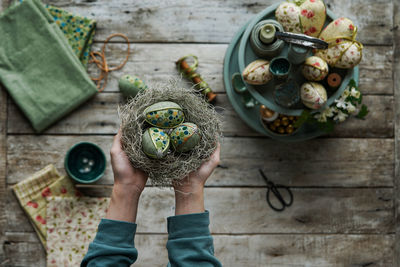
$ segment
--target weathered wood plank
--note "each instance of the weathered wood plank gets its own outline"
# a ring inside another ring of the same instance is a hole
[[[4,250],[3,252],[4,247],[2,245],[4,241],[4,233],[6,229],[6,215],[5,211],[6,191],[6,162],[7,158],[6,149],[6,143],[7,121],[7,95],[4,89],[0,86],[0,264],[4,259]]]
[[[314,266],[394,266],[392,259],[393,255],[394,235],[269,235],[246,236],[242,235],[231,236],[227,235],[214,235],[215,254],[224,266],[234,267],[239,266],[297,266],[301,265]],[[167,235],[149,235],[137,234],[135,238],[135,244],[139,252],[139,256],[135,266],[165,266],[168,260],[165,245],[167,241]],[[33,233],[7,233],[7,238],[12,242],[6,245],[10,258],[10,264],[16,265],[21,264],[19,255],[28,248],[33,250],[37,249],[37,253],[30,255],[33,257],[30,262],[23,262],[24,266],[38,266],[37,262],[43,262],[45,255],[41,249],[39,242],[31,243],[34,238]],[[23,238],[27,239],[23,244]],[[157,257],[153,257],[156,252]]]
[[[263,138],[224,138],[222,143],[221,160],[226,169],[217,168],[207,185],[214,186],[264,186],[265,183],[258,173],[257,168],[263,168],[272,180],[292,186],[320,186],[324,187],[335,186],[343,187],[352,186],[393,186],[394,161],[394,142],[390,139],[333,139],[327,138],[313,140],[301,143],[291,144],[282,143]],[[54,163],[58,169],[63,171],[64,156],[69,148],[74,144],[81,141],[87,141],[99,144],[105,152],[107,159],[113,136],[39,136],[8,136],[8,165],[7,180],[9,184],[13,184],[25,178],[50,163]],[[111,166],[107,166],[105,176],[97,183],[112,184]]]
[[[394,39],[394,50],[393,73],[393,79],[395,100],[394,103],[395,117],[394,115],[395,133],[395,157],[394,164],[395,162],[394,185],[395,203],[395,207],[396,237],[396,245],[394,249],[395,254],[395,262],[398,267],[400,264],[400,28],[399,30],[400,24],[400,5],[399,1],[394,1],[393,20],[396,27],[393,31]]]
[[[48,129],[44,134],[115,134],[119,126],[119,120],[116,108],[124,102],[119,93],[104,93],[96,96],[77,110]],[[365,120],[351,119],[337,126],[335,132],[330,136],[335,137],[393,137],[393,96],[365,96],[364,101],[371,111]],[[219,94],[215,105],[218,111],[222,114],[223,128],[223,134],[226,136],[261,136],[260,134],[248,127],[246,123],[242,121],[233,108],[225,94]],[[10,101],[9,109],[8,134],[30,134],[35,133],[33,129],[14,103]]]
[[[184,55],[191,54],[196,54],[199,58],[199,66],[198,71],[209,84],[212,89],[216,92],[225,92],[222,73],[223,69],[223,62],[227,45],[223,44],[134,44],[132,49],[133,53],[128,62],[122,70],[110,73],[107,86],[106,91],[118,91],[118,79],[124,74],[134,74],[149,82],[159,82],[178,77],[180,75],[176,69],[174,62]],[[386,47],[376,46],[365,46],[363,59],[360,65],[360,88],[364,94],[393,94],[392,73],[392,63],[393,51],[391,46]],[[126,45],[122,44],[109,44],[107,50],[107,58],[110,65],[118,65],[125,59],[126,53]],[[92,65],[89,69],[90,74],[95,76],[96,68]],[[100,50],[103,44],[94,44],[94,50]],[[188,88],[192,86],[185,80],[180,84]]]
[[[205,207],[210,210],[211,222],[211,232],[219,234],[253,234],[276,233],[321,233],[330,234],[347,233],[360,234],[364,233],[371,234],[381,234],[394,232],[394,224],[393,189],[323,189],[297,188],[293,189],[294,201],[293,206],[280,213],[274,212],[265,202],[266,188],[205,188]],[[141,197],[137,221],[139,233],[166,233],[166,218],[174,214],[174,195],[173,190],[147,187]],[[27,216],[9,216],[8,221],[8,230],[17,232],[26,227]],[[86,189],[84,194],[95,196],[110,196],[110,188],[97,188],[92,190]],[[15,213],[12,209],[18,209],[16,201],[6,207],[10,213]]]
[[[195,42],[228,43],[239,29],[256,14],[277,1],[271,0],[260,2],[252,0],[242,1],[238,0],[221,2],[217,0],[185,1],[170,0],[158,2],[148,1],[143,2],[129,1],[110,1],[106,0],[88,1],[71,1],[47,0],[46,2],[66,9],[74,13],[94,18],[98,21],[96,40],[104,40],[109,35],[116,32],[126,33],[132,42]],[[359,28],[359,40],[369,44],[392,44],[393,38],[391,31],[393,24],[392,17],[393,3],[389,0],[348,1],[344,0],[330,0],[325,3],[339,16],[350,17]]]

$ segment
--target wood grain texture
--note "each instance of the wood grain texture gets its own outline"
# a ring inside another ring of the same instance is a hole
[[[115,134],[119,126],[119,120],[117,112],[118,106],[123,104],[122,96],[118,93],[105,93],[99,94],[82,106],[44,132],[46,134]],[[364,96],[363,102],[367,105],[371,111],[364,120],[352,118],[343,123],[337,125],[335,132],[329,136],[334,137],[350,137],[354,138],[377,137],[393,137],[393,96],[370,96]],[[223,127],[222,129],[225,136],[263,136],[253,130],[243,121],[240,118],[231,105],[226,94],[219,94],[215,105],[218,112],[222,115]],[[34,131],[30,124],[14,103],[10,101],[9,109],[8,134],[33,134]]]
[[[395,131],[395,135],[394,139],[395,145],[395,168],[394,181],[395,203],[396,241],[396,245],[394,249],[395,254],[395,261],[399,267],[400,263],[400,28],[399,30],[400,24],[400,5],[399,1],[394,1],[393,19],[395,27],[393,31],[394,39],[394,51],[393,74],[394,94],[396,98],[394,102],[395,113],[394,117]]]
[[[293,189],[294,205],[280,213],[274,212],[265,202],[266,188],[205,188],[205,206],[210,212],[210,229],[213,234],[246,234],[289,233],[316,234],[320,233],[329,234],[377,234],[394,233],[393,202],[393,189],[337,189],[297,188]],[[137,222],[139,226],[137,233],[166,233],[166,217],[174,215],[174,194],[173,190],[148,187],[143,192],[140,202]],[[32,231],[27,225],[27,216],[17,216],[18,203],[13,200],[6,208],[9,214],[16,214],[8,217],[8,232]],[[83,190],[87,195],[98,196],[111,196],[110,189]]]
[[[237,235],[233,236],[227,235],[214,235],[215,254],[224,266],[234,267],[251,266],[257,267],[274,266],[349,266],[393,266],[393,255],[394,235],[293,235],[273,235],[263,235],[251,236]],[[30,266],[34,267],[43,266],[44,252],[33,233],[15,233],[9,232],[5,234],[10,241],[6,246],[11,266]],[[135,244],[139,252],[139,256],[135,266],[147,267],[145,266],[165,266],[168,260],[165,246],[168,236],[159,234],[150,235],[136,234]],[[24,251],[30,254],[29,262],[19,256]]]
[[[226,1],[210,0],[190,1],[168,0],[155,2],[150,0],[141,2],[126,0],[99,0],[91,1],[69,0],[48,0],[44,2],[67,9],[72,12],[93,18],[98,21],[96,40],[104,40],[109,35],[116,32],[126,33],[132,42],[175,42],[228,43],[239,29],[256,14],[276,2],[272,0],[262,1],[248,0],[244,1],[240,0]],[[350,17],[359,28],[359,40],[367,44],[392,44],[393,36],[390,30],[393,26],[392,16],[393,4],[391,0],[328,0],[327,4],[337,16]]]
[[[221,163],[225,168],[217,168],[207,184],[211,186],[264,186],[265,183],[256,170],[261,167],[273,181],[292,186],[346,187],[361,186],[393,186],[394,161],[394,143],[392,139],[334,139],[328,138],[312,140],[307,142],[292,144],[282,143],[263,138],[224,138],[222,142]],[[87,141],[97,143],[104,150],[109,163],[109,151],[113,136],[50,136],[18,135],[8,137],[8,165],[7,180],[9,184],[17,183],[50,163],[54,163],[59,170],[63,172],[64,156],[69,148],[74,144],[81,141]],[[107,165],[105,176],[97,182],[104,184],[112,184],[111,166]]]
[[[4,233],[6,230],[6,215],[5,211],[6,193],[6,162],[7,158],[6,149],[7,110],[7,95],[4,89],[0,86],[0,265],[4,260],[4,250],[3,252],[4,247],[2,246],[5,241]]]
[[[178,78],[180,74],[176,71],[175,63],[179,58],[188,54],[194,54],[198,56],[199,60],[198,72],[215,92],[225,92],[223,81],[223,62],[226,50],[228,46],[225,44],[157,44],[145,43],[147,44],[134,43],[132,46],[132,53],[128,62],[123,69],[110,73],[107,87],[104,91],[113,92],[118,91],[118,79],[125,74],[137,75],[150,84],[160,82],[165,82],[172,78]],[[364,46],[363,59],[360,64],[360,89],[365,94],[393,94],[392,72],[393,50],[391,46]],[[125,59],[126,53],[126,44],[109,44],[106,49],[107,53],[107,59],[110,66],[114,66],[118,65]],[[97,72],[95,66],[89,66],[89,73],[95,77]],[[93,50],[100,51],[103,44],[96,43],[93,47]],[[180,84],[185,87],[190,88],[191,84],[185,79]]]

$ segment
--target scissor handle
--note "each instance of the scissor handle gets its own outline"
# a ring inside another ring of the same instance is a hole
[[[293,202],[293,195],[291,191],[288,187],[281,185],[275,185],[268,187],[268,188],[266,196],[266,200],[268,204],[273,210],[278,211],[282,211],[287,207],[291,206]],[[278,200],[281,203],[282,207],[276,207],[273,205],[272,204],[270,200],[270,191],[272,191],[272,192]],[[279,189],[283,189],[286,190],[289,195],[289,200],[287,203],[279,191]]]

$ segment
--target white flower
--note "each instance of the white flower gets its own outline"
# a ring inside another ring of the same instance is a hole
[[[335,115],[334,120],[338,120],[339,122],[343,122],[345,119],[346,121],[346,119],[348,115],[343,112],[339,110],[338,111],[338,112],[336,116]]]
[[[343,93],[342,96],[342,98],[347,98],[350,94],[350,90],[349,92],[348,88],[346,88]]]
[[[319,113],[315,115],[314,118],[318,120],[320,122],[326,122],[327,120],[327,118],[325,114],[323,113]]]
[[[334,114],[334,108],[329,107],[327,108],[322,112],[324,113],[326,117],[332,117]]]
[[[339,109],[340,108],[346,109],[347,105],[347,104],[345,100],[346,99],[340,98],[336,100],[335,101],[336,105]]]
[[[347,106],[347,111],[351,114],[355,112],[356,111],[356,107],[350,103],[348,103]]]
[[[361,94],[360,91],[359,91],[355,88],[353,87],[351,90],[351,95],[357,99],[359,99]]]

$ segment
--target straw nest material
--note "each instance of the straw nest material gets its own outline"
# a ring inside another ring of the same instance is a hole
[[[139,94],[132,98],[123,106],[119,108],[119,115],[121,120],[122,140],[122,147],[134,167],[140,169],[149,174],[149,177],[153,185],[166,186],[171,185],[172,180],[179,180],[184,178],[191,172],[198,169],[203,162],[208,160],[216,148],[221,136],[221,125],[219,116],[214,107],[207,103],[204,98],[195,93],[194,89],[189,89],[181,88],[177,85],[178,81],[171,81],[165,84],[158,84],[154,86],[150,86],[148,90],[142,90]],[[146,156],[142,149],[142,136],[145,129],[149,127],[143,114],[145,108],[160,101],[172,101],[178,104],[182,107],[185,117],[185,122],[191,122],[197,124],[201,132],[201,139],[198,145],[192,150],[186,153],[178,153],[171,150],[164,159],[152,159]]]

